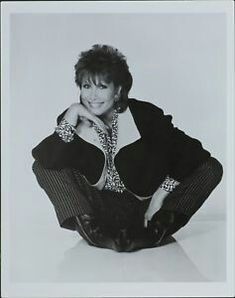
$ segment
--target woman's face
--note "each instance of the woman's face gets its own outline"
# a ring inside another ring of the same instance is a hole
[[[97,116],[104,116],[113,110],[114,106],[115,99],[116,89],[113,82],[108,83],[103,80],[101,79],[103,78],[96,77],[95,79],[95,83],[90,79],[86,78],[82,81],[80,97],[83,104],[90,112]]]

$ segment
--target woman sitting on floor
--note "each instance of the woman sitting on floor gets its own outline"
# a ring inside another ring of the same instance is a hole
[[[77,231],[90,245],[122,251],[130,251],[162,245],[167,238],[186,224],[192,216],[201,206],[221,180],[223,171],[221,164],[204,149],[199,141],[187,135],[172,124],[170,115],[165,115],[161,109],[153,104],[127,97],[132,85],[132,77],[125,58],[117,49],[106,45],[94,45],[90,50],[82,52],[75,66],[75,81],[80,90],[80,101],[70,105],[57,119],[57,126],[54,132],[35,147],[32,152],[34,159],[33,170],[41,187],[45,190],[54,207],[61,227]]]

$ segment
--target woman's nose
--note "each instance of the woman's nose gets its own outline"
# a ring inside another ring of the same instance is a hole
[[[92,101],[95,101],[97,98],[97,88],[92,88],[91,91],[90,96]]]

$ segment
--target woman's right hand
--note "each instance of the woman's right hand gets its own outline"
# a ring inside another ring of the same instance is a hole
[[[107,133],[106,127],[105,126],[101,119],[100,119],[93,114],[89,111],[80,103],[73,103],[69,108],[65,114],[63,118],[71,124],[71,125],[76,126],[78,118],[83,122],[89,124],[92,122],[96,123],[97,126],[105,132]]]

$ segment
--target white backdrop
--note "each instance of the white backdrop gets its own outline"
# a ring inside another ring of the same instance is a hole
[[[25,218],[25,207],[29,214],[39,213],[55,218],[49,200],[44,200],[43,195],[31,171],[32,162],[31,151],[43,138],[53,132],[57,115],[78,98],[78,90],[74,82],[74,67],[80,51],[88,49],[95,43],[103,43],[113,45],[122,51],[127,58],[134,80],[130,96],[140,99],[150,101],[163,108],[165,112],[173,115],[173,123],[188,134],[201,140],[205,148],[211,152],[226,167],[226,31],[225,14],[158,14],[16,14],[11,16],[10,47],[10,131],[10,182],[12,186],[10,196],[13,225],[22,221],[18,217]],[[225,212],[226,191],[225,186],[226,176],[225,172],[224,179],[195,217],[219,217],[224,216]]]

